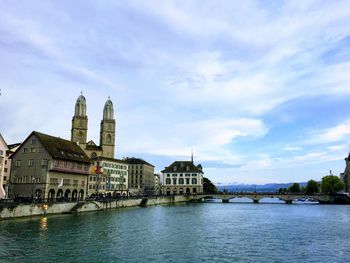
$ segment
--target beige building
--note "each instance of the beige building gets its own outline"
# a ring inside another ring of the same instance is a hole
[[[201,164],[195,166],[192,159],[192,161],[176,161],[162,171],[162,193],[166,195],[179,194],[197,194],[203,192],[203,173]]]
[[[113,104],[109,97],[105,104],[103,112],[103,118],[100,125],[100,142],[98,146],[93,140],[87,141],[88,124],[87,109],[86,101],[85,97],[81,94],[78,98],[75,105],[75,113],[72,120],[71,139],[72,142],[76,142],[85,152],[90,158],[95,158],[101,156],[109,158],[114,158],[115,150],[115,139],[116,123],[114,117],[114,113]]]
[[[97,157],[92,159],[93,163],[92,169],[90,169],[90,173],[88,183],[88,196],[102,194],[112,196],[110,197],[123,196],[128,196],[128,164],[121,160],[111,158],[103,157]]]
[[[11,157],[12,161],[10,179],[9,196],[12,198],[28,198],[41,199],[43,198],[63,200],[73,200],[84,199],[86,195],[87,179],[89,173],[90,159],[76,143],[56,137],[34,131],[27,138],[20,146]]]
[[[142,159],[131,157],[133,158],[128,158],[122,159],[128,164],[129,168],[129,191],[131,195],[138,195],[142,194],[149,195],[153,195],[155,186],[154,181],[154,166],[147,162]]]
[[[159,195],[161,192],[161,176],[158,174],[154,174],[154,193],[155,195]]]

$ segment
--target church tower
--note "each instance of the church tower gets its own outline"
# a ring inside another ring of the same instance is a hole
[[[102,147],[103,151],[103,156],[105,157],[114,158],[115,146],[115,137],[116,123],[114,117],[114,113],[113,104],[109,96],[108,99],[105,104],[103,112],[103,120],[101,121],[100,136],[100,146]]]
[[[86,144],[87,140],[88,120],[87,116],[86,115],[86,101],[85,97],[81,94],[78,98],[75,105],[75,113],[72,120],[71,139],[71,141],[78,143],[81,147],[83,149],[85,149]]]

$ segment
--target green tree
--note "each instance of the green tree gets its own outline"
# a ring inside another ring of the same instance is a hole
[[[300,192],[300,187],[299,183],[294,183],[290,186],[289,186],[287,190],[289,191],[287,192],[298,193]]]
[[[208,178],[204,177],[203,180],[203,192],[206,194],[214,194],[218,192],[217,188],[216,187]]]
[[[305,193],[308,195],[312,195],[319,192],[319,188],[318,183],[314,180],[309,180],[306,186]]]
[[[321,190],[323,193],[332,194],[342,190],[344,190],[345,186],[344,182],[337,176],[332,175],[328,175],[323,177],[321,183]]]

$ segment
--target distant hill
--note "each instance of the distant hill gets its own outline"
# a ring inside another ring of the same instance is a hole
[[[223,184],[217,184],[216,187],[221,191],[226,190],[230,192],[255,192],[253,191],[262,192],[273,192],[278,191],[279,188],[287,188],[294,183],[271,183],[269,184],[260,185],[258,184],[231,184],[227,185]],[[300,186],[306,186],[308,182],[299,182]]]

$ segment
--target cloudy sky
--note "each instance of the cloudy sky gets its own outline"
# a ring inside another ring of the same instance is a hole
[[[87,100],[89,123],[88,137],[98,142],[103,106],[109,95],[114,103],[117,123],[117,157],[130,156],[141,157],[156,165],[157,172],[175,160],[189,160],[192,148],[197,162],[203,163],[205,175],[217,183],[259,183],[304,181],[310,179],[320,179],[331,170],[337,175],[344,170],[344,158],[349,151],[350,139],[350,1],[212,1],[208,0],[180,1],[131,1],[32,1],[0,0],[0,131],[8,143],[22,141],[31,131],[35,130],[69,139],[75,101],[82,91]]]

